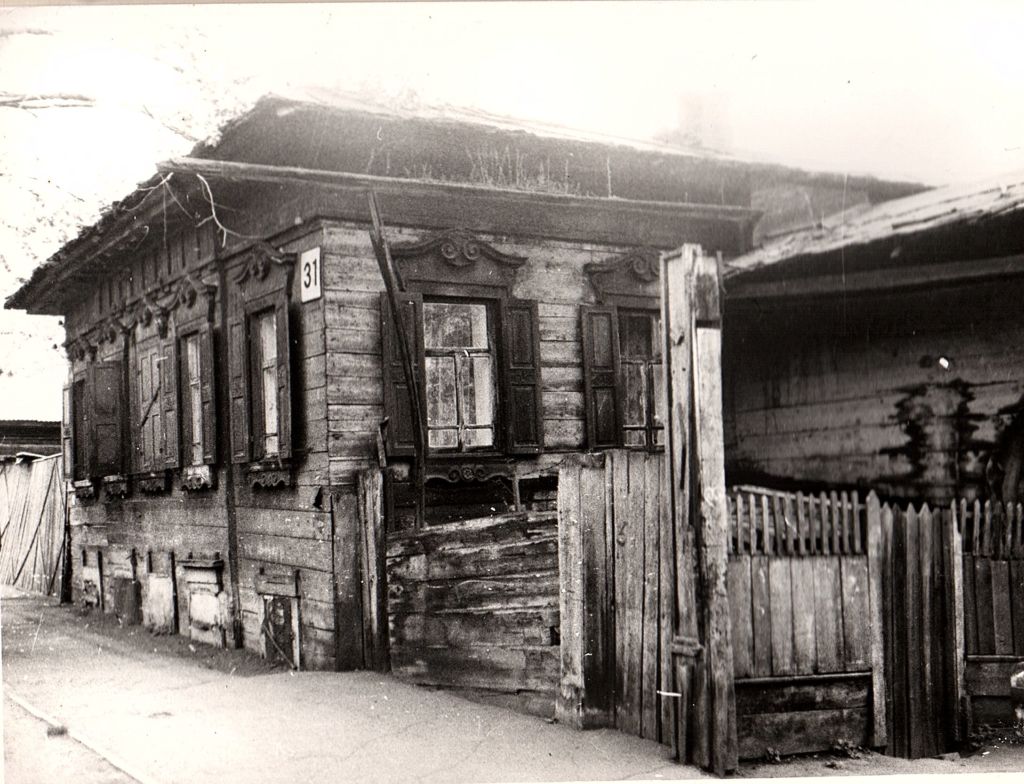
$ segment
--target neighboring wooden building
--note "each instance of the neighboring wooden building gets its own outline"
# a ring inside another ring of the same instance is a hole
[[[303,668],[387,667],[416,682],[467,689],[550,714],[559,684],[559,569],[556,506],[559,467],[573,454],[616,447],[657,452],[663,443],[658,255],[687,241],[730,259],[750,251],[761,205],[774,193],[813,192],[823,205],[848,188],[871,203],[915,192],[916,186],[804,173],[682,152],[671,148],[591,139],[474,116],[416,115],[271,98],[225,128],[218,142],[171,162],[41,267],[6,306],[65,317],[71,366],[63,437],[68,479],[73,485],[72,550],[75,598],[148,626],[220,645],[249,647]],[[403,353],[370,237],[369,191],[379,198],[395,265],[405,285],[399,297],[420,399],[411,398]],[[421,465],[416,458],[415,408],[423,411],[428,448]],[[783,207],[777,226],[798,220]]]
[[[1024,327],[1018,306],[1024,291],[1024,177],[1006,176],[976,185],[939,189],[833,217],[823,226],[779,239],[726,264],[727,322],[724,350],[728,468],[731,482],[841,486],[875,490],[888,497],[945,504],[954,498],[1020,501],[1024,447],[1024,377],[1017,363]]]
[[[0,462],[15,460],[22,456],[30,459],[59,453],[61,449],[61,423],[56,421],[20,420],[0,420]]]

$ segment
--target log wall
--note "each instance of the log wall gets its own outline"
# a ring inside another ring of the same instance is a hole
[[[548,513],[522,513],[431,527],[415,535],[400,534],[388,536],[386,558],[391,667],[395,674],[418,684],[451,688],[544,716],[553,716],[559,677],[559,588],[557,515]]]

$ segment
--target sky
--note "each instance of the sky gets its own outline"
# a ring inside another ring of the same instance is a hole
[[[317,85],[401,101],[464,106],[624,137],[650,139],[677,126],[698,127],[704,144],[739,157],[810,168],[940,184],[969,181],[1024,168],[1024,56],[1024,3],[778,3],[768,2],[507,3],[398,3],[12,8],[0,9],[0,95],[80,94],[91,100],[87,108],[32,109],[0,107],[0,296],[6,296],[85,221],[153,173],[154,161],[189,151],[193,142],[168,129],[173,125],[205,137],[232,109],[239,109],[263,93]],[[25,335],[39,335],[39,347],[51,346],[60,330],[54,321],[11,323],[0,317],[0,416],[58,414],[63,353],[51,349],[40,362],[49,370],[26,372]]]

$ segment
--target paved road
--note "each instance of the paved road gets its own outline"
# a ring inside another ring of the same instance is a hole
[[[47,737],[44,724],[5,698],[5,739],[9,745],[7,782],[132,780],[111,768],[88,747],[99,749],[139,781],[155,783],[343,781],[350,782],[457,782],[670,779],[701,777],[694,768],[672,764],[664,747],[612,731],[577,732],[499,708],[469,702],[447,693],[421,689],[375,673],[296,673],[263,671],[241,652],[217,652],[218,660],[204,659],[204,650],[193,652],[201,664],[181,656],[190,654],[185,641],[152,638],[141,630],[96,629],[98,622],[35,597],[12,596],[9,590],[2,600],[3,679],[6,693],[68,728],[69,736]],[[75,759],[52,770],[32,766],[33,760],[52,762],[56,750]],[[84,775],[64,776],[81,765]]]

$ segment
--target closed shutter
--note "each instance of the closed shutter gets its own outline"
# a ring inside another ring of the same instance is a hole
[[[63,470],[65,479],[73,479],[75,475],[74,454],[74,440],[73,435],[74,431],[72,403],[72,384],[64,384],[63,392],[62,429],[61,433]]]
[[[122,455],[122,420],[123,404],[122,363],[117,361],[95,363],[90,367],[87,385],[91,407],[90,437],[92,446],[91,473],[97,476],[117,475],[123,470]]]
[[[543,446],[543,416],[541,391],[538,310],[536,301],[514,300],[502,302],[501,332],[503,340],[502,352],[505,387],[506,448],[508,452],[516,454],[532,454],[540,452]]]
[[[393,322],[390,301],[386,292],[381,292],[380,302],[382,341],[382,356],[385,415],[388,419],[386,447],[389,455],[415,455],[417,442],[410,393],[403,365],[399,333]],[[407,333],[413,345],[409,347],[414,360],[414,371],[417,375],[418,384],[422,389],[422,374],[418,371],[422,352],[422,298],[419,294],[401,293],[398,298]]]
[[[251,447],[249,414],[248,345],[247,324],[242,314],[238,313],[228,324],[230,419],[231,441],[231,458],[234,463],[244,463],[250,461]]]
[[[200,357],[200,391],[202,411],[202,440],[203,462],[207,464],[215,464],[217,459],[217,431],[216,422],[215,375],[213,329],[207,326],[201,330],[198,337]]]
[[[289,311],[287,298],[283,296],[278,300],[275,308],[276,322],[277,356],[278,434],[279,439],[278,456],[282,459],[289,459],[293,453],[293,432],[291,382]]]
[[[178,384],[179,372],[176,340],[172,337],[163,341],[161,348],[160,377],[160,404],[163,415],[163,445],[162,460],[158,461],[158,467],[167,468],[178,468],[181,463],[180,445],[181,441],[178,424]]]
[[[588,448],[595,449],[614,447],[620,445],[621,435],[618,396],[616,390],[619,368],[618,335],[616,312],[613,307],[593,306],[584,306],[581,310],[584,370],[584,385]]]

